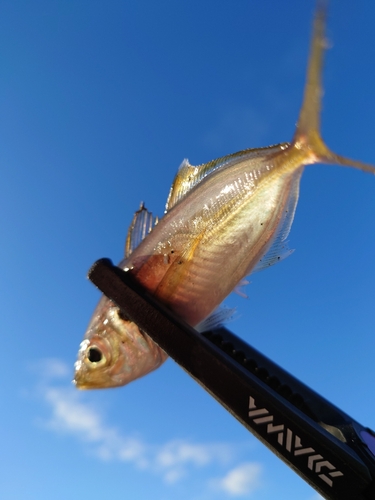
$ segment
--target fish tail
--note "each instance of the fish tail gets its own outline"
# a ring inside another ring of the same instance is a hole
[[[327,13],[327,0],[318,0],[318,6],[316,15],[314,20],[312,41],[306,79],[303,102],[292,144],[296,148],[306,154],[306,163],[326,163],[352,167],[375,174],[375,167],[369,164],[347,158],[332,152],[326,145],[321,136],[320,117],[321,112],[322,86],[321,82],[324,52],[326,47],[325,28]]]

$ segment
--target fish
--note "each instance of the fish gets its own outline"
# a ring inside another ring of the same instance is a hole
[[[375,166],[344,157],[330,150],[323,140],[320,131],[320,117],[322,94],[321,78],[325,46],[326,2],[319,2],[314,22],[303,100],[292,142],[253,149],[247,149],[195,167],[184,159],[175,177],[168,196],[164,215],[159,221],[142,205],[135,215],[126,240],[125,257],[118,265],[150,293],[188,324],[196,328],[213,315],[220,317],[220,313],[215,312],[224,299],[251,273],[269,267],[291,254],[285,242],[291,228],[299,196],[300,180],[305,166],[318,163],[333,164],[358,169],[375,175]],[[124,385],[158,368],[167,358],[166,353],[132,322],[126,318],[111,300],[103,295],[94,313],[79,349],[75,370],[74,382],[78,389],[108,388]]]

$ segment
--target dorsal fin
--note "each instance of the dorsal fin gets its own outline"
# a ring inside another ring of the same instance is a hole
[[[180,166],[172,184],[166,205],[166,212],[170,210],[174,206],[196,185],[207,175],[216,168],[216,165],[211,167],[211,163],[215,163],[217,162],[212,162],[198,166],[193,166],[189,163],[188,159],[184,159]]]
[[[269,267],[283,260],[293,253],[294,250],[288,248],[287,242],[285,241],[289,234],[293,221],[299,195],[300,178],[302,174],[302,169],[295,174],[288,199],[283,216],[280,221],[275,237],[270,247],[251,272],[252,273],[260,271]]]
[[[132,222],[129,228],[125,246],[125,257],[128,258],[134,250],[142,241],[152,230],[154,226],[158,223],[158,217],[153,217],[152,213],[147,210],[143,202],[142,202],[139,210],[135,212]]]
[[[237,161],[242,157],[252,158],[258,156],[263,155],[265,150],[268,150],[276,147],[278,151],[283,145],[279,145],[253,149],[248,149],[228,155],[198,166],[192,166],[187,159],[184,159],[180,166],[172,184],[167,201],[165,209],[165,213],[169,210],[185,197],[188,192],[189,192],[207,176],[220,168],[228,167],[233,161]]]

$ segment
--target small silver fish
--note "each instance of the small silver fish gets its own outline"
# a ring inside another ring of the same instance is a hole
[[[195,327],[209,316],[245,276],[280,260],[290,253],[285,244],[293,219],[298,199],[300,180],[305,164],[326,163],[352,167],[375,174],[375,167],[334,154],[324,143],[320,134],[321,76],[324,47],[325,9],[321,3],[315,18],[311,50],[303,103],[295,133],[292,142],[256,149],[248,149],[196,167],[184,160],[173,182],[166,206],[166,214],[158,223],[143,206],[136,214],[127,239],[125,257],[119,265],[128,272],[146,289],[189,324]],[[75,367],[75,384],[80,389],[112,387],[123,385],[157,368],[168,357],[156,344],[133,323],[122,317],[117,308],[109,299],[103,297],[98,304],[81,345]]]

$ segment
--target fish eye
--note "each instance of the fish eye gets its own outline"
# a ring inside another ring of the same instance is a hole
[[[90,362],[97,363],[101,361],[103,357],[103,355],[101,351],[96,347],[90,347],[88,351],[88,359]]]

